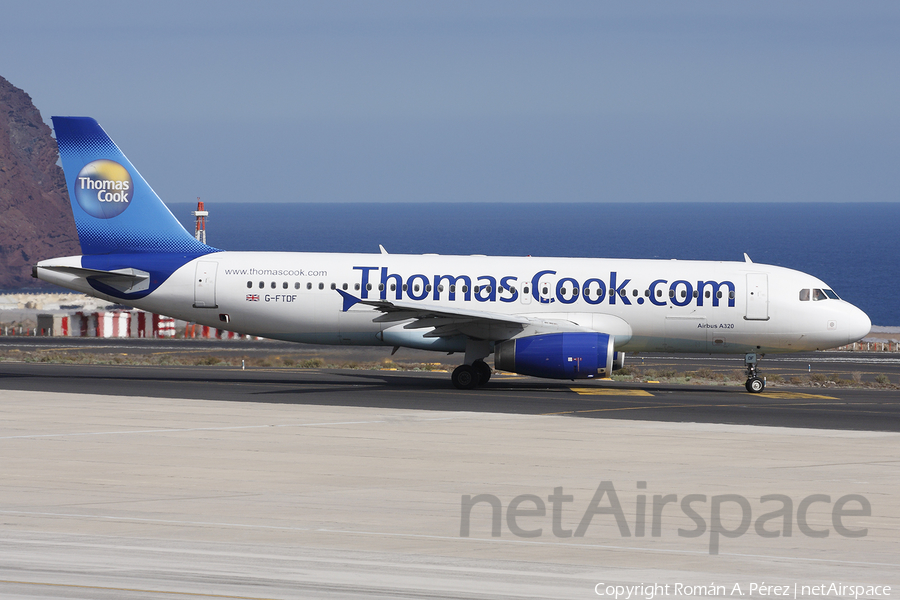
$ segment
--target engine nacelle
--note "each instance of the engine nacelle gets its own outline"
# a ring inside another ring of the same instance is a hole
[[[495,367],[500,370],[538,377],[561,379],[580,379],[609,377],[614,365],[614,339],[608,334],[589,332],[563,332],[524,337],[505,341],[495,346]]]

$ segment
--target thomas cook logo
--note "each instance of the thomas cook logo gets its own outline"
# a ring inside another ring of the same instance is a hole
[[[75,193],[78,204],[90,215],[97,218],[106,219],[114,217],[122,213],[130,205],[134,192],[133,181],[128,171],[120,164],[110,160],[103,159],[90,162],[81,169],[75,182]]]

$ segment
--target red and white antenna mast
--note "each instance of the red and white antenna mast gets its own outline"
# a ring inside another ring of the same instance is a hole
[[[206,232],[205,228],[208,211],[204,210],[204,203],[197,197],[198,203],[197,210],[190,213],[195,217],[196,226],[195,224],[195,238],[202,243],[206,244]]]

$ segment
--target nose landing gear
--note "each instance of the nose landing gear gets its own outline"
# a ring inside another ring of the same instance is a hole
[[[759,377],[757,370],[758,358],[755,353],[748,353],[745,357],[745,363],[747,370],[747,380],[745,384],[746,390],[750,393],[761,393],[765,388],[765,380]]]

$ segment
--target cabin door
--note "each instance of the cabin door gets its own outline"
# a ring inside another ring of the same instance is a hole
[[[196,267],[194,283],[194,308],[216,308],[216,282],[217,262],[209,261],[198,261]]]
[[[767,274],[763,273],[748,273],[746,276],[747,285],[746,300],[746,320],[768,320],[768,293]]]

